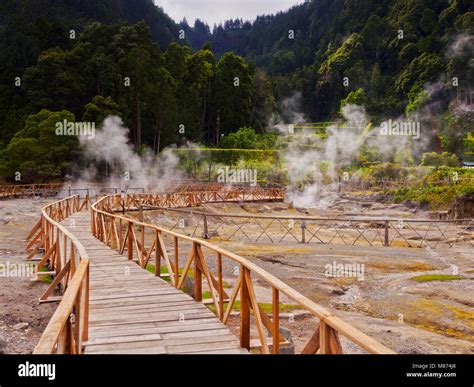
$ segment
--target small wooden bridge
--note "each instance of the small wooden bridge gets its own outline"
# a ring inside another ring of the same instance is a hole
[[[4,185],[0,185],[0,199],[5,199],[23,197],[40,196],[48,197],[55,196],[64,184],[57,183],[59,184],[38,184]]]
[[[28,184],[6,185],[0,185],[0,199],[6,199],[32,197],[54,198],[55,197],[63,198],[77,195],[82,197],[89,196],[89,197],[93,196],[113,194],[117,194],[124,190],[127,194],[134,193],[144,193],[144,188],[135,188],[129,187],[125,188],[111,187],[100,187],[78,188],[74,188],[69,185],[61,183],[51,183],[49,184]],[[179,187],[183,186],[182,183]]]
[[[313,332],[301,353],[339,354],[344,353],[338,335],[342,335],[369,353],[394,353],[390,349],[377,342],[246,259],[205,241],[141,222],[124,213],[145,206],[178,207],[194,206],[212,202],[270,201],[283,199],[285,191],[278,189],[250,189],[238,188],[229,190],[148,194],[112,195],[96,198],[73,196],[44,207],[41,218],[28,237],[29,259],[33,259],[37,253],[44,253],[38,264],[37,275],[53,275],[54,279],[39,301],[45,302],[59,300],[59,305],[34,351],[38,354],[57,353],[247,353],[252,350],[264,353],[279,353],[285,341],[280,329],[281,296],[309,311],[318,321]],[[265,312],[257,300],[256,279],[268,289],[271,299],[271,313]],[[239,337],[235,336],[227,326],[232,312],[237,312],[239,319],[238,327]],[[62,296],[53,295],[59,286]]]

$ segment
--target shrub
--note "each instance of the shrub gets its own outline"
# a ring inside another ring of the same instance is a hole
[[[390,163],[382,163],[374,167],[374,177],[377,179],[400,179],[404,177],[408,174],[407,170],[398,164]]]
[[[438,167],[442,166],[457,167],[460,165],[458,158],[455,154],[451,154],[447,152],[444,152],[440,154],[435,152],[425,153],[423,155],[421,164],[425,166],[433,166]]]

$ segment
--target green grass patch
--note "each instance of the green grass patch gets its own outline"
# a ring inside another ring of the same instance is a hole
[[[466,273],[474,273],[474,269],[469,269],[471,270],[467,270]]]
[[[418,282],[442,281],[460,280],[464,279],[464,277],[457,275],[435,274],[424,274],[426,275],[421,275],[413,277],[410,278],[410,280]]]
[[[53,276],[49,275],[39,275],[38,277],[39,281],[44,283],[51,284],[53,280]],[[41,272],[45,272],[50,271],[48,268],[44,267],[43,267],[38,271]]]
[[[151,264],[148,264],[146,268],[146,270],[154,274],[155,272],[155,265]],[[167,267],[166,266],[162,266],[160,269],[160,274],[169,274],[169,271]],[[191,276],[195,275],[194,274],[193,270],[190,268],[188,271],[188,275]],[[168,282],[171,282],[170,277],[163,277],[162,279]],[[183,270],[181,267],[179,270],[180,275],[181,273],[182,275]]]

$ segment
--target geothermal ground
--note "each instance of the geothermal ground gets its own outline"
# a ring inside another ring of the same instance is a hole
[[[235,228],[234,221],[226,221],[224,217],[222,229],[212,232],[210,242],[247,258],[318,303],[327,307],[350,324],[399,353],[472,353],[474,349],[474,255],[470,246],[461,244],[450,248],[445,246],[436,249],[332,244],[303,244],[293,241],[249,243],[240,233],[228,240],[219,234],[231,234]],[[56,303],[39,304],[37,300],[48,284],[22,278],[0,278],[0,353],[30,353],[33,349],[56,307]],[[409,206],[374,203],[365,204],[347,198],[336,202],[326,210],[296,210],[282,203],[240,204],[213,204],[192,210],[224,214],[256,214],[297,216],[305,213],[325,217],[360,215],[428,218],[431,214]],[[26,235],[37,220],[40,209],[48,201],[32,199],[0,201],[0,264],[23,264],[26,256],[24,251]],[[283,296],[281,301],[285,306],[282,312],[281,321],[297,351],[301,349],[316,327],[316,320]],[[182,232],[191,233],[195,230],[190,216],[168,212],[148,211],[144,213],[145,221],[172,228],[178,218],[184,218],[186,225]],[[325,265],[334,263],[364,264],[364,275],[362,280],[355,278],[328,278],[325,274]],[[460,280],[417,282],[412,278],[424,274],[453,274],[453,267],[457,270]],[[265,306],[271,303],[270,290],[263,281],[255,281],[257,300]],[[224,274],[228,293],[235,279],[233,263],[224,259]],[[360,348],[341,337],[344,352],[361,353]],[[209,268],[215,273],[217,260],[203,249]],[[238,332],[239,317],[235,311],[230,320],[230,328]],[[189,246],[184,246],[180,258],[180,267],[184,266]],[[136,212],[128,215],[138,216]]]
[[[39,304],[38,300],[40,296],[49,285],[45,282],[34,282],[28,277],[23,276],[17,277],[10,276],[6,277],[0,276],[0,353],[23,354],[31,353],[39,339],[57,306],[56,303]],[[31,229],[38,220],[41,208],[49,202],[45,200],[23,199],[0,201],[0,265],[6,265],[10,268],[18,268],[26,264],[25,240]]]
[[[474,349],[474,256],[471,245],[462,243],[454,247],[424,248],[394,247],[311,243],[307,244],[288,241],[273,244],[263,238],[263,243],[250,243],[240,231],[228,239],[237,228],[238,219],[227,220],[224,216],[219,219],[219,229],[209,226],[210,242],[247,258],[288,284],[312,300],[331,309],[334,313],[361,330],[399,353],[472,353]],[[192,210],[224,215],[229,214],[250,215],[254,214],[300,216],[304,213],[323,217],[352,216],[356,215],[385,216],[396,218],[428,218],[435,214],[416,209],[411,205],[387,205],[342,199],[326,210],[294,209],[282,203],[250,204],[211,204]],[[316,321],[304,311],[296,309],[290,300],[282,299],[287,303],[282,325],[290,331],[296,350],[300,350],[316,327]],[[175,230],[200,237],[202,233],[195,228],[195,216],[170,211],[159,213],[145,212],[145,221],[172,228],[179,219],[184,219],[185,228]],[[339,264],[364,264],[364,278],[328,278],[325,274],[325,266],[335,261]],[[260,303],[271,304],[270,291],[263,281],[258,281],[257,297]],[[246,224],[243,229],[252,240],[261,228]],[[458,275],[453,280],[437,281],[431,279],[434,274]],[[345,352],[358,353],[360,349],[342,339]],[[226,271],[228,283],[233,284],[232,262]],[[211,256],[206,259],[210,268],[215,270],[216,260]],[[428,281],[418,282],[413,278],[422,275],[429,275]],[[186,257],[184,253],[179,266],[184,266]],[[238,333],[238,316],[234,322]],[[403,246],[403,240],[393,244]]]

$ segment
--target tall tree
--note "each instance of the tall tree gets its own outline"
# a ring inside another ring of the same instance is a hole
[[[220,133],[216,133],[217,136],[235,131],[242,127],[249,126],[251,121],[252,109],[252,96],[253,96],[251,72],[248,66],[241,57],[231,53],[226,53],[220,60],[217,65],[214,87],[214,103],[218,113],[220,128]]]

